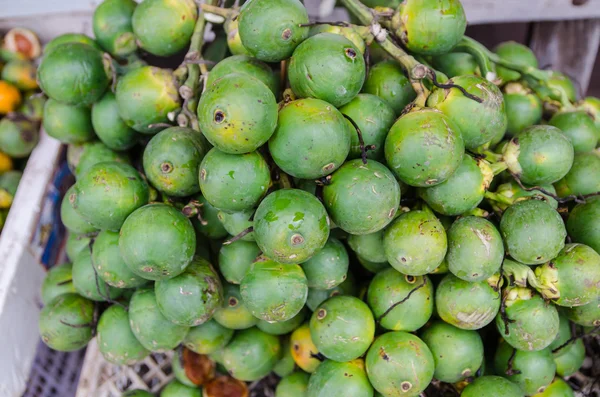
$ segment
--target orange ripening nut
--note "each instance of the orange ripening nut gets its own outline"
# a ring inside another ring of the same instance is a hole
[[[35,33],[29,29],[19,28],[13,28],[7,32],[4,38],[3,49],[13,54],[18,58],[31,60],[40,56],[41,52],[41,47],[39,39]]]

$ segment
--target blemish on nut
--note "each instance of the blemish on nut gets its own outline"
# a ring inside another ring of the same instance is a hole
[[[356,51],[352,48],[346,48],[344,51],[346,56],[352,60],[354,60],[357,56],[357,55]]]
[[[326,317],[327,313],[328,312],[324,309],[319,309],[317,312],[317,319],[321,320],[322,319]]]
[[[291,242],[293,246],[298,245],[304,243],[304,241],[305,241],[303,236],[299,234],[294,234],[291,238]]]
[[[214,120],[217,124],[221,124],[225,119],[225,113],[221,110],[216,110],[214,114]]]
[[[333,163],[329,163],[322,167],[323,172],[324,171],[328,171],[332,170],[335,166],[335,164]]]
[[[286,28],[282,33],[281,37],[285,40],[289,40],[291,38],[292,34],[292,32],[290,28]]]

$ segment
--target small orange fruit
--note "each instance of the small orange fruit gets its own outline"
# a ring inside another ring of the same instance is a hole
[[[13,85],[5,81],[0,80],[0,115],[2,115],[15,111],[21,102],[21,95],[18,89]]]

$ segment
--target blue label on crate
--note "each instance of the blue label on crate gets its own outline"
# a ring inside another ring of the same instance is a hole
[[[62,246],[64,242],[65,230],[60,218],[60,207],[62,198],[67,190],[73,183],[73,176],[70,171],[66,161],[62,161],[60,166],[56,170],[51,184],[48,188],[43,202],[37,229],[33,237],[32,246],[40,250],[40,260],[44,267],[49,268],[56,264],[61,258]]]

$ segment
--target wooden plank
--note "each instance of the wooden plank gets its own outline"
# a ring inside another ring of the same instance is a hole
[[[591,96],[600,97],[600,56],[596,57],[596,62],[592,74],[586,95]]]
[[[93,36],[92,23],[91,24],[92,13],[87,11],[62,13],[47,15],[43,17],[37,16],[24,16],[5,19],[0,19],[0,31],[5,31],[13,27],[21,27],[33,30],[44,44],[57,36],[64,33],[84,33]]]
[[[478,24],[498,22],[512,22],[561,20],[584,19],[600,18],[600,0],[504,0],[500,1],[496,0],[461,0],[466,12],[468,20],[470,24]]]
[[[600,0],[480,0],[461,0],[466,12],[469,24],[480,24],[498,22],[519,22],[553,20],[567,20],[600,17]],[[303,0],[309,10],[309,14],[324,20],[334,12],[334,0]]]
[[[0,8],[0,18],[5,18],[38,15],[79,12],[87,12],[92,13],[96,6],[102,2],[102,0],[21,0],[17,1],[5,1]]]
[[[580,98],[586,93],[594,67],[600,43],[600,19],[591,20],[548,22],[535,23],[530,46],[538,58],[540,66],[549,65],[552,69],[561,71],[569,76],[575,81]]]
[[[527,44],[529,39],[529,29],[530,23],[519,22],[519,23],[486,24],[478,25],[469,25],[466,31],[466,35],[474,38],[488,48],[493,49],[498,44],[502,42],[512,40],[523,44]]]

